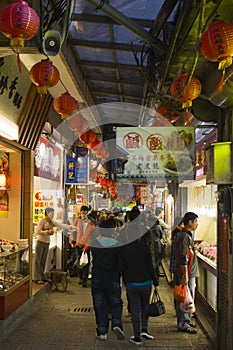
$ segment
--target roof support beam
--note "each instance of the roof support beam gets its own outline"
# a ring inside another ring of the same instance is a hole
[[[142,45],[135,45],[120,43],[115,43],[113,44],[109,42],[95,41],[86,40],[72,39],[68,39],[68,45],[75,46],[92,48],[105,49],[115,50],[126,51],[132,51],[133,49],[139,52],[143,51],[142,50]]]
[[[87,22],[92,23],[107,24],[120,25],[120,23],[114,20],[114,19],[107,16],[97,15],[92,15],[76,13],[73,13],[71,16],[71,21],[78,22]],[[142,19],[138,18],[131,18],[129,19],[135,22],[139,25],[145,28],[152,28],[153,24],[153,20]]]
[[[109,16],[119,23],[123,25],[143,39],[148,43],[152,45],[162,54],[164,54],[166,47],[161,41],[157,39],[148,31],[143,28],[135,22],[118,11],[107,3],[99,0],[87,0],[98,8],[101,4],[101,10],[107,14]]]
[[[135,79],[122,79],[118,80],[113,78],[113,77],[100,76],[94,75],[89,75],[89,73],[86,77],[85,76],[86,80],[90,81],[103,82],[107,82],[116,84],[133,85],[140,86],[144,86],[144,81],[140,81]]]
[[[120,64],[116,64],[109,62],[98,61],[84,60],[79,60],[78,62],[78,66],[88,66],[99,67],[105,69],[109,68],[110,69],[121,69],[132,70],[137,71],[138,70],[136,65]]]
[[[103,89],[97,88],[99,89],[91,89],[91,92],[94,92],[96,94],[97,98],[101,96],[102,95],[117,96],[121,96],[125,98],[131,98],[141,100],[142,96],[142,94],[133,93],[132,90],[129,94],[125,93],[120,94],[120,93],[116,91],[113,91],[106,89],[101,88]]]

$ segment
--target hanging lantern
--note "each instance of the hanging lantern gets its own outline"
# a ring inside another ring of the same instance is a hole
[[[85,119],[81,113],[80,113],[76,115],[71,117],[68,121],[70,129],[78,136],[80,135],[78,134],[85,132],[85,129],[86,131],[88,127],[88,123],[86,119],[86,117]]]
[[[170,101],[169,101],[165,103],[160,105],[156,110],[157,113],[163,116],[167,120],[171,123],[173,123],[178,120],[180,116],[180,112],[178,112],[175,105]]]
[[[87,145],[87,148],[91,150],[92,150],[93,154],[94,153],[98,152],[98,149],[101,145],[101,141],[99,141],[96,137],[96,140],[95,140],[91,143]]]
[[[65,92],[54,100],[54,108],[58,114],[59,113],[61,115],[61,119],[64,120],[68,119],[70,115],[71,114],[78,108],[78,104],[75,98],[71,96],[68,92]]]
[[[223,85],[225,74],[225,69],[232,65],[233,47],[233,24],[226,23],[222,20],[218,20],[209,24],[208,28],[202,35],[200,42],[199,49],[202,54],[207,60],[215,62],[219,62],[218,70],[222,70],[222,76],[218,86],[218,90],[221,90]]]
[[[24,41],[33,38],[37,32],[39,28],[40,23],[39,18],[36,12],[24,1],[20,0],[16,0],[14,3],[6,5],[1,11],[0,16],[0,29],[6,37],[10,38],[10,45],[12,48],[17,50],[19,70],[21,71],[18,48],[19,49],[24,47]]]
[[[102,146],[98,148],[96,152],[96,157],[99,158],[104,159],[108,158],[109,154],[109,153],[104,146]]]
[[[30,72],[30,76],[32,83],[36,85],[37,87],[38,92],[40,96],[47,94],[47,89],[56,85],[60,79],[60,75],[58,70],[52,63],[49,59],[44,59],[37,63],[31,68]]]
[[[222,20],[218,20],[211,23],[208,28],[203,34],[201,38],[199,47],[202,55],[210,61],[219,62],[219,70],[223,70],[228,67],[232,64],[233,48],[233,24],[226,23]]]
[[[182,102],[182,108],[186,109],[192,106],[192,100],[196,99],[200,94],[201,92],[201,85],[200,81],[196,78],[192,77],[189,83],[183,91],[184,86],[185,87],[187,80],[188,82],[189,74],[187,73],[183,73],[173,82],[170,88],[171,95],[178,101]]]
[[[79,137],[82,142],[87,144],[91,144],[92,143],[96,140],[96,136],[95,132],[89,129],[87,131],[80,135],[80,137]]]

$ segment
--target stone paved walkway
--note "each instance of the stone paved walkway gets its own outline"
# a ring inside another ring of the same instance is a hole
[[[126,336],[125,340],[118,340],[113,333],[109,331],[107,341],[101,341],[95,338],[95,317],[92,306],[91,292],[90,288],[82,288],[78,283],[77,278],[72,278],[66,293],[51,291],[48,284],[39,292],[18,312],[13,316],[7,326],[4,326],[4,320],[0,326],[0,349],[5,350],[73,350],[134,349],[138,347],[128,341],[132,333],[132,324],[127,314],[126,303],[124,303],[123,318],[124,331]],[[213,349],[213,345],[209,343],[204,330],[199,327],[197,335],[192,335],[177,332],[176,327],[176,321],[173,303],[173,290],[167,283],[165,278],[161,278],[159,290],[166,307],[166,314],[156,318],[150,318],[149,327],[151,333],[156,339],[148,341],[145,340],[142,347],[159,350],[182,350],[195,349],[202,350]],[[123,288],[123,299],[125,302],[125,291]]]

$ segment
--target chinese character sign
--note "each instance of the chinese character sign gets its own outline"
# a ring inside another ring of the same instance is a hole
[[[117,127],[116,141],[116,145],[127,152],[126,163],[125,162],[123,172],[117,174],[118,178],[140,178],[169,179],[174,180],[183,179],[194,179],[195,170],[195,127],[147,127],[143,128],[135,127]]]
[[[89,170],[88,165],[88,155],[86,151],[86,154],[78,153],[73,157],[72,157],[68,155],[66,157],[66,184],[88,184],[88,174]]]

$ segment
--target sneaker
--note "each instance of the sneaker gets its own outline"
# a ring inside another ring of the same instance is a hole
[[[107,339],[107,334],[99,334],[101,335],[96,335],[96,338],[102,341],[106,341]]]
[[[144,339],[151,340],[155,338],[147,331],[147,330],[143,330],[141,333],[141,337],[143,337]]]
[[[120,327],[116,326],[117,327],[113,327],[113,331],[116,336],[119,340],[124,340],[125,338],[124,332],[123,331]]]
[[[139,346],[142,345],[142,342],[140,338],[139,337],[131,336],[130,338],[130,342],[134,344]]]

